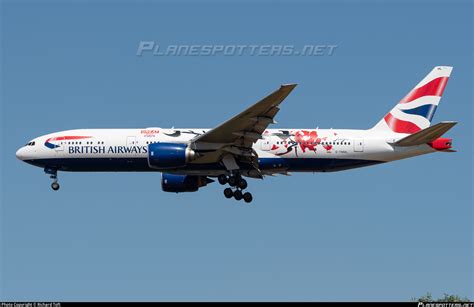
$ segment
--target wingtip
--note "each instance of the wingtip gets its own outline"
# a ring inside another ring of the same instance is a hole
[[[291,83],[289,84],[283,84],[279,87],[282,89],[284,88],[291,89],[295,88],[297,85],[296,83]]]

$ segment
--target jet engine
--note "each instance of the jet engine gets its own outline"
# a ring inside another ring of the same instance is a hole
[[[209,183],[215,182],[211,179],[205,176],[201,176],[179,175],[175,174],[163,173],[162,175],[162,179],[161,183],[163,191],[168,192],[173,192],[177,193],[182,192],[195,192],[201,187],[205,186]]]
[[[182,167],[195,158],[195,153],[187,144],[177,143],[153,143],[148,146],[148,163],[151,168],[160,169],[170,169]]]

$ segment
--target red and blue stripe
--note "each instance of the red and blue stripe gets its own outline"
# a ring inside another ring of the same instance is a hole
[[[47,147],[51,149],[54,149],[59,147],[61,146],[54,144],[50,142],[53,141],[78,140],[92,138],[89,136],[61,136],[59,137],[55,137],[47,139],[44,144]]]

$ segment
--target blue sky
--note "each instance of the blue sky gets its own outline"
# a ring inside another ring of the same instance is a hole
[[[1,163],[1,300],[303,300],[407,300],[431,291],[434,296],[452,293],[473,298],[472,160],[473,8],[469,1],[408,1],[381,3],[373,1],[261,2],[218,2],[98,1],[3,1],[1,8]],[[34,137],[55,131],[77,128],[164,127],[212,127],[231,117],[284,83],[295,82],[299,85],[286,101],[277,117],[278,127],[369,128],[436,65],[454,65],[454,70],[433,121],[454,120],[461,122],[448,135],[453,138],[458,154],[434,154],[372,167],[331,174],[297,174],[249,182],[255,199],[251,206],[224,199],[221,186],[214,184],[194,193],[176,195],[161,192],[159,173],[60,173],[61,190],[55,194],[50,188],[50,180],[41,170],[15,160],[15,150]],[[178,44],[284,44],[288,45],[333,44],[338,46],[332,56],[177,56],[173,57],[135,56],[140,40],[151,40],[163,45]]]

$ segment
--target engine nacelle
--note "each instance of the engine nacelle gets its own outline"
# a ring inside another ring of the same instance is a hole
[[[162,179],[161,183],[163,191],[168,192],[173,192],[177,193],[182,192],[195,192],[201,187],[205,186],[209,183],[213,182],[215,180],[210,179],[205,176],[199,176],[179,175],[175,174],[163,173],[162,175]]]
[[[452,139],[450,138],[438,138],[433,141],[427,144],[433,148],[433,149],[442,151],[443,150],[451,149],[452,145]]]
[[[186,165],[189,161],[193,160],[195,156],[195,152],[189,148],[187,144],[177,143],[153,143],[148,146],[148,163],[151,168],[162,169],[170,169],[182,167]]]

